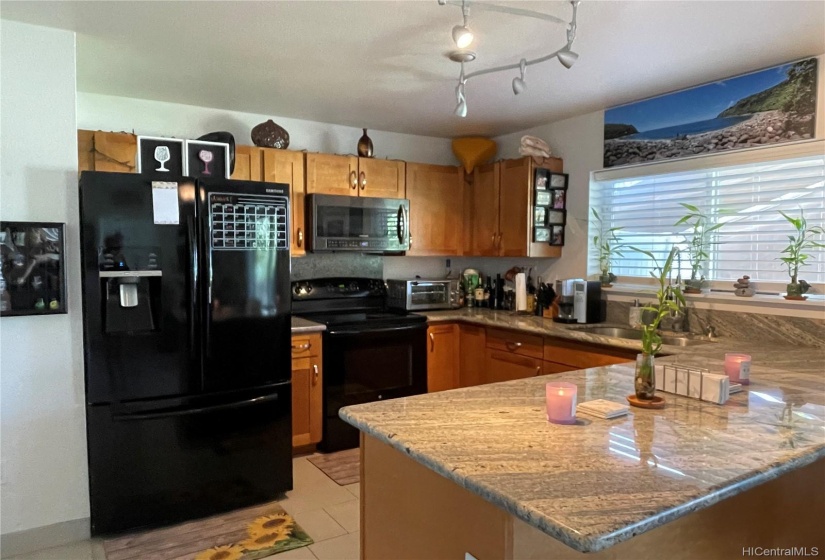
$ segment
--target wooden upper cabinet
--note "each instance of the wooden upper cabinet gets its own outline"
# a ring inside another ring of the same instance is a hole
[[[262,148],[251,146],[236,146],[235,151],[235,166],[230,178],[236,180],[241,180],[262,181]]]
[[[470,198],[472,231],[470,248],[472,256],[498,256],[499,195],[500,187],[500,166],[498,162],[476,167],[473,171],[473,182],[468,194]]]
[[[463,169],[455,166],[445,166],[411,163],[406,163],[406,196],[410,201],[410,231],[412,243],[407,255],[414,256],[453,255],[461,255],[463,247],[464,219],[464,190]]]
[[[290,239],[292,256],[304,255],[306,251],[305,208],[304,152],[262,148],[263,168],[263,180],[267,182],[285,183],[290,185],[291,226]]]
[[[528,157],[515,160],[504,160],[500,162],[499,234],[499,255],[516,257],[527,256],[527,248],[530,219],[530,210],[532,206],[530,199],[530,161]]]
[[[306,153],[306,191],[308,195],[313,193],[352,196],[357,196],[358,188],[358,157],[315,153]]]
[[[405,162],[393,160],[381,160],[369,158],[358,158],[358,196],[369,197],[400,198],[405,198],[406,191]]]
[[[79,159],[78,163],[79,171],[87,171],[123,172],[127,173],[136,171],[137,138],[134,134],[97,131],[78,130],[78,153]]]

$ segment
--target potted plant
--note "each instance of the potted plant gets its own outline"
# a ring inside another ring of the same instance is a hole
[[[623,256],[621,249],[623,246],[615,233],[624,228],[619,227],[607,228],[600,215],[594,207],[591,211],[598,224],[598,230],[596,235],[592,238],[593,246],[598,250],[598,258],[600,274],[600,282],[603,287],[610,287],[617,278],[610,270],[612,262],[613,256]]]
[[[784,299],[803,300],[808,298],[803,295],[808,287],[807,283],[798,280],[799,267],[807,265],[806,261],[812,256],[803,251],[818,247],[825,247],[825,245],[810,238],[825,233],[822,227],[816,226],[808,227],[807,222],[804,217],[804,213],[800,207],[800,215],[797,219],[790,216],[781,211],[778,212],[789,222],[793,225],[796,231],[796,235],[788,235],[789,245],[780,253],[788,255],[780,258],[787,266],[791,282],[787,286],[787,294]]]
[[[672,286],[668,280],[673,269],[673,264],[680,250],[676,247],[672,248],[664,264],[660,266],[656,258],[651,252],[632,247],[632,250],[642,253],[653,261],[654,267],[650,274],[657,281],[656,304],[643,307],[643,311],[648,312],[648,317],[652,314],[653,319],[642,323],[642,354],[637,355],[636,367],[634,379],[635,397],[640,400],[651,400],[655,395],[655,377],[654,358],[661,348],[662,342],[658,329],[662,319],[672,313],[679,312],[685,305],[685,299],[678,285]]]
[[[676,222],[675,226],[686,224],[691,228],[688,233],[684,235],[691,271],[691,277],[685,280],[685,293],[698,294],[708,285],[704,273],[704,268],[709,258],[709,250],[714,232],[723,226],[722,222],[713,224],[710,216],[702,211],[696,206],[685,203],[679,203],[689,212]],[[727,211],[719,211],[724,214]]]

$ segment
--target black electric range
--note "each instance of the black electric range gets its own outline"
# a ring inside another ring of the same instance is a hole
[[[325,451],[335,451],[359,446],[359,434],[357,430],[340,419],[338,413],[340,407],[423,393],[427,391],[426,352],[426,316],[386,309],[386,288],[383,280],[363,278],[322,278],[292,282],[293,314],[326,325],[327,329],[323,334],[323,438],[319,447]]]

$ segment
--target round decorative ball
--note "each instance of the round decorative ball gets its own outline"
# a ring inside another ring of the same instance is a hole
[[[276,124],[270,119],[265,122],[257,125],[251,130],[251,139],[256,146],[263,147],[268,147],[280,149],[286,149],[289,144],[289,133],[282,127]]]

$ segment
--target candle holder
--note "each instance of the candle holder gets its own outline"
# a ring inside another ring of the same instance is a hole
[[[577,397],[577,385],[564,382],[552,382],[546,384],[546,417],[549,422],[557,424],[573,424],[576,422],[575,413]]]
[[[724,366],[725,370],[725,374],[729,377],[730,381],[745,385],[749,384],[749,378],[751,363],[751,356],[746,354],[738,353],[726,353]]]

